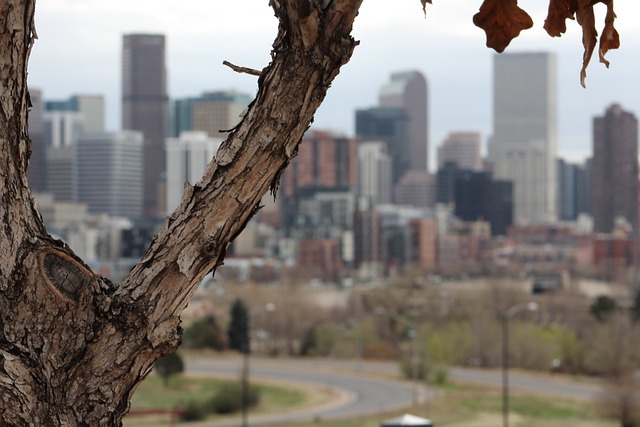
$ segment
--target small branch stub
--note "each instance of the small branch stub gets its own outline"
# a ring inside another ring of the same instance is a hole
[[[222,65],[226,65],[234,71],[239,73],[243,73],[253,75],[258,77],[262,75],[262,72],[258,70],[246,67],[236,66],[238,65],[233,64],[228,61],[224,60]]]

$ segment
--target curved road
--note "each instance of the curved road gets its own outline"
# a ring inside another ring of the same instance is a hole
[[[289,421],[355,417],[409,406],[415,399],[424,403],[425,389],[423,385],[417,387],[407,381],[397,381],[400,376],[397,362],[361,362],[342,360],[310,359],[265,359],[252,357],[250,365],[250,377],[292,382],[319,387],[331,388],[338,392],[340,398],[324,406],[297,410],[283,414],[250,417],[250,424],[265,424]],[[577,382],[548,375],[533,375],[516,371],[510,373],[510,389],[519,391],[577,399],[594,399],[603,390],[596,381]],[[192,357],[187,359],[187,372],[195,374],[208,374],[239,377],[243,360],[239,357],[217,357]],[[458,368],[450,368],[449,373],[450,380],[460,383],[470,383],[499,388],[502,383],[501,371]],[[218,427],[237,426],[238,420],[210,424]]]
[[[422,399],[421,390],[414,389],[412,383],[377,377],[365,376],[358,373],[352,361],[350,370],[344,368],[348,366],[348,362],[339,362],[334,365],[323,361],[268,359],[251,358],[250,367],[250,378],[256,378],[291,382],[316,387],[330,388],[337,392],[340,397],[323,406],[303,409],[282,414],[250,417],[250,424],[265,424],[289,421],[308,421],[320,418],[325,419],[355,417],[405,407],[412,402],[413,397]],[[207,374],[238,377],[241,373],[242,359],[237,357],[232,358],[228,357],[191,357],[186,360],[187,372],[194,374]],[[215,426],[238,426],[237,421],[216,422]]]

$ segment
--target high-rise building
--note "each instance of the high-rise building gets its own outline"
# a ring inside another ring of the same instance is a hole
[[[166,164],[165,141],[169,131],[169,108],[167,90],[167,75],[165,63],[165,36],[157,34],[131,34],[123,36],[122,68],[122,129],[140,131],[144,135],[143,164],[144,214],[150,216],[155,216],[165,212],[165,206],[159,206],[158,188],[165,172]]]
[[[33,192],[42,192],[46,191],[46,149],[44,135],[43,106],[42,91],[37,89],[30,89],[29,91],[32,107],[29,112],[28,121],[28,129],[32,147],[32,153],[29,161],[28,176],[30,187]]]
[[[286,170],[282,179],[282,184],[285,196],[293,197],[303,193],[308,194],[318,191],[355,191],[357,183],[356,167],[357,161],[357,147],[356,140],[345,136],[333,134],[326,131],[312,130],[304,136],[297,155]]]
[[[514,187],[514,218],[517,223],[542,224],[555,222],[557,218],[556,201],[556,66],[555,56],[549,53],[517,53],[494,55],[494,100],[493,109],[494,117],[493,134],[489,152],[496,179],[511,181]]]
[[[425,170],[412,169],[406,172],[400,181],[394,188],[394,203],[399,205],[410,206],[420,208],[432,207],[435,203],[436,199],[436,184],[434,175],[429,173]]]
[[[363,110],[356,110],[356,134],[360,141],[384,141],[387,145],[387,152],[391,159],[392,165],[392,185],[397,184],[410,167],[410,158],[411,158],[409,137],[410,127],[410,117],[405,109],[393,107],[376,107]]]
[[[491,235],[506,235],[508,228],[513,222],[513,187],[511,182],[499,180],[494,180],[489,172],[477,172],[465,171],[457,178],[455,184],[455,215],[462,220],[471,222],[481,220],[491,223]]]
[[[590,213],[588,199],[590,198],[589,189],[590,188],[587,170],[587,166],[583,164],[570,163],[561,158],[557,160],[558,168],[557,174],[558,184],[558,209],[559,219],[565,221],[575,221],[581,213]]]
[[[368,198],[374,205],[391,203],[391,161],[390,157],[387,153],[387,143],[380,141],[365,141],[359,143],[357,148],[358,158],[358,196]]]
[[[105,118],[104,97],[101,95],[74,95],[66,100],[52,100],[45,102],[45,110],[48,112],[73,112],[80,113],[83,123],[83,131],[89,133],[100,133],[105,131]]]
[[[480,171],[482,168],[482,162],[480,145],[481,141],[480,134],[476,132],[454,132],[449,134],[437,150],[438,170],[444,167],[447,162],[455,163],[458,169],[465,170]]]
[[[194,131],[182,132],[179,138],[168,138],[166,143],[167,155],[166,197],[168,214],[177,207],[182,197],[185,183],[195,184],[201,179],[208,164],[215,155],[222,141],[222,138],[213,138],[208,136],[206,132]]]
[[[622,219],[629,223],[635,230],[638,225],[638,121],[632,113],[623,110],[619,105],[615,104],[606,109],[605,116],[593,118],[593,154],[591,174],[591,207],[594,220],[594,232],[611,233],[617,220]]]
[[[176,100],[173,105],[172,124],[172,137],[178,137],[183,131],[204,131],[211,137],[225,137],[228,131],[239,123],[243,113],[252,100],[249,95],[232,91],[219,91],[215,92],[207,92],[198,97]]]
[[[455,195],[455,182],[461,173],[464,173],[465,170],[458,168],[458,162],[446,161],[444,164],[439,166],[436,177],[436,202],[443,204],[450,204],[454,203]]]
[[[85,134],[79,138],[74,150],[74,191],[76,200],[87,204],[90,213],[106,213],[112,216],[139,218],[142,214],[142,196],[143,182],[142,169],[143,137],[141,132],[129,131],[122,131],[117,133]]]
[[[76,142],[75,140],[73,145],[56,147],[48,147],[47,152],[47,192],[52,194],[56,202],[71,202],[76,200],[74,194],[74,176],[73,172],[74,160],[74,149]]]
[[[379,95],[379,106],[384,107],[392,107],[405,109],[409,117],[409,169],[427,171],[428,166],[428,131],[427,82],[424,76],[419,71],[407,71],[391,74],[391,81],[381,88]]]
[[[82,113],[74,111],[62,110],[51,110],[43,112],[45,144],[48,148],[73,147],[83,131],[84,127],[84,121]]]

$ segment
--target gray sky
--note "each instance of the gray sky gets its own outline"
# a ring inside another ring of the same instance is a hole
[[[256,77],[236,74],[221,64],[223,60],[258,69],[267,64],[278,24],[266,0],[132,0],[39,0],[36,10],[36,24],[39,38],[31,54],[29,81],[31,86],[41,88],[46,99],[65,98],[76,93],[95,93],[106,95],[108,128],[117,130],[120,125],[120,55],[122,34],[137,32],[164,33],[167,37],[169,92],[172,98],[197,95],[204,91],[235,89],[255,94]],[[459,130],[480,131],[485,142],[492,128],[492,50],[486,48],[484,32],[472,24],[472,17],[480,7],[480,0],[434,0],[435,5],[428,5],[426,19],[422,14],[419,0],[364,0],[352,34],[361,42],[351,62],[343,68],[316,116],[315,127],[353,133],[355,109],[376,105],[378,91],[392,72],[413,69],[421,71],[428,78],[430,119],[429,135],[431,156],[448,132]],[[618,17],[616,26],[621,36],[621,48],[607,54],[612,66],[607,70],[598,60],[596,52],[587,73],[587,90],[579,85],[579,74],[582,58],[581,31],[575,22],[568,22],[568,33],[561,38],[550,38],[542,27],[546,13],[546,3],[539,0],[521,0],[519,4],[533,16],[534,27],[524,32],[505,51],[555,51],[558,61],[558,153],[570,159],[581,159],[591,153],[591,125],[593,116],[602,114],[609,104],[616,102],[640,115],[640,86],[636,80],[640,73],[640,27],[632,20],[640,15],[640,2],[629,0],[616,2]],[[598,5],[598,29],[602,26],[604,6]]]

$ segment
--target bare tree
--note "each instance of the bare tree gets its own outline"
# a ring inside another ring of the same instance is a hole
[[[36,35],[34,23],[35,0],[2,0],[0,8],[0,223],[0,425],[33,426],[119,426],[137,384],[149,373],[155,359],[176,349],[181,333],[179,316],[204,275],[221,265],[229,243],[259,208],[260,198],[270,189],[275,193],[281,173],[297,152],[298,144],[341,66],[349,60],[357,43],[349,34],[362,0],[269,0],[279,22],[270,64],[260,71],[233,66],[237,71],[259,75],[257,95],[240,124],[232,130],[198,184],[186,187],[180,205],[164,224],[145,255],[118,286],[96,274],[63,243],[48,236],[27,184],[27,167],[31,148],[26,126],[30,103],[26,80],[28,58]],[[523,29],[531,25],[527,14],[517,7],[516,0],[486,0],[474,21],[487,32],[488,45],[500,50]],[[592,1],[552,0],[546,26],[551,35],[563,33],[564,21],[575,14],[585,30],[585,65],[595,45]],[[600,53],[615,46],[612,1],[605,1],[609,7]]]

